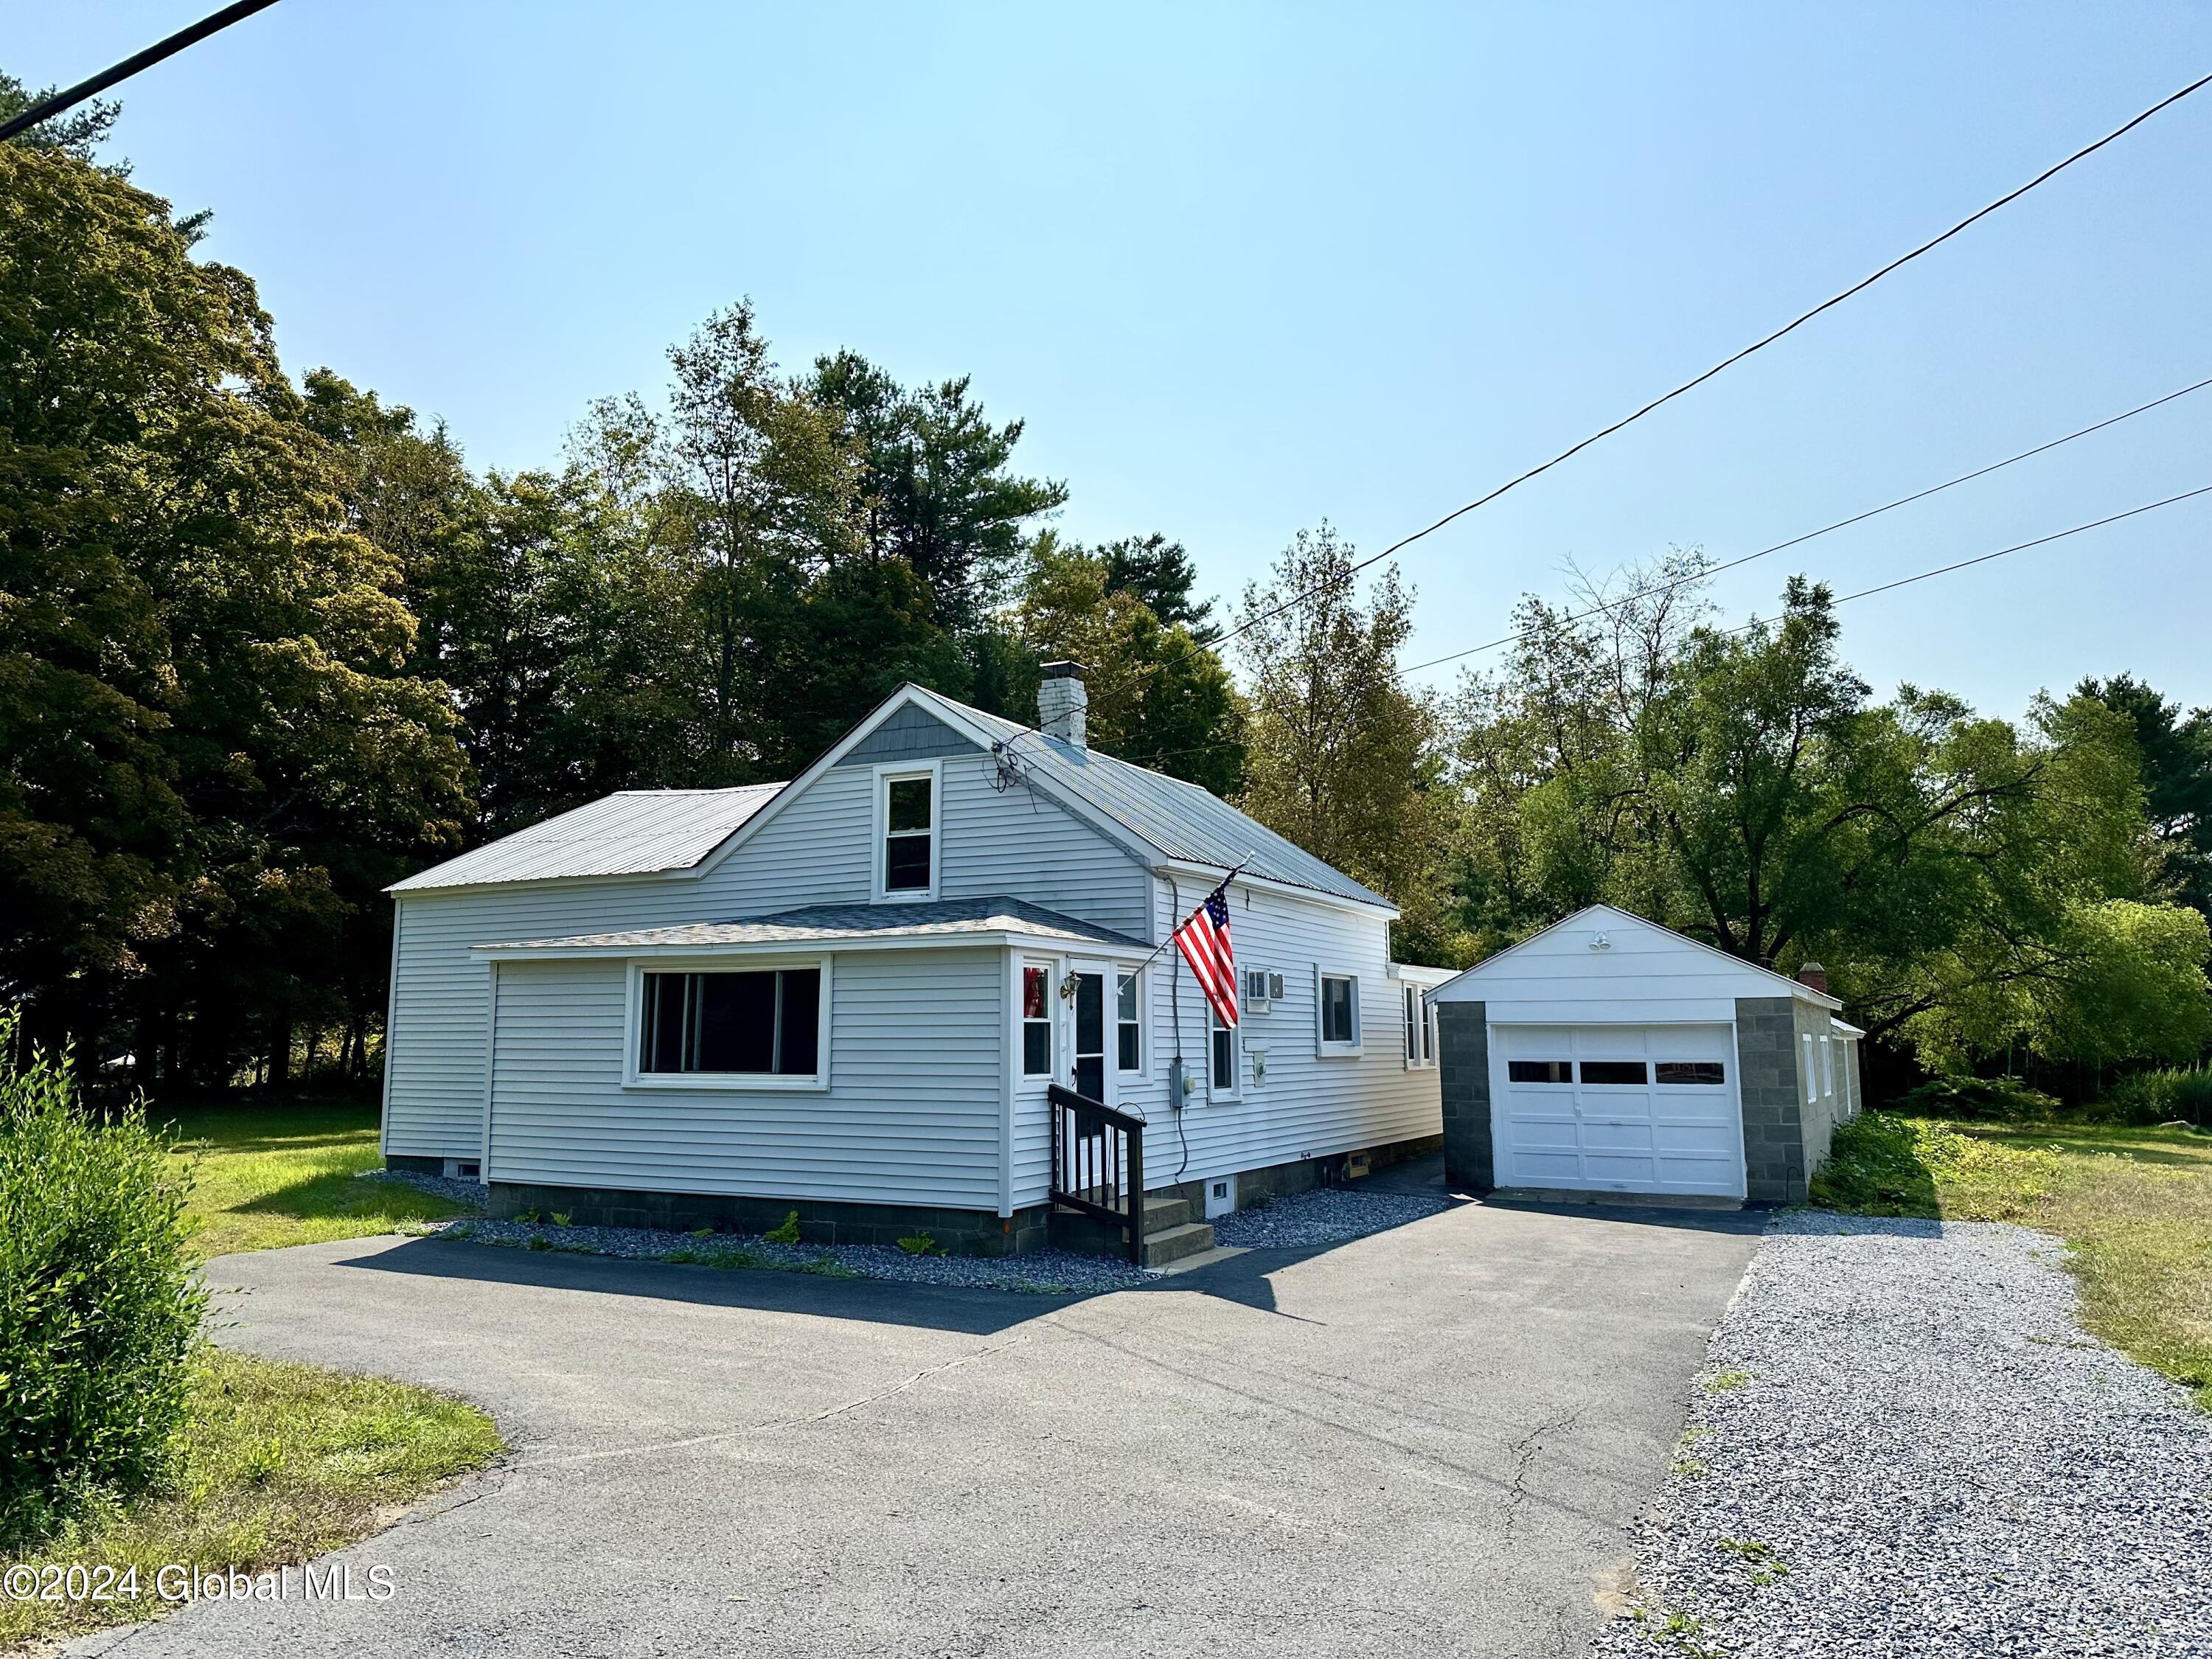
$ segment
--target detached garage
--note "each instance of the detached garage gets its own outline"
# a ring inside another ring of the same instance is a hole
[[[1844,1022],[1815,964],[1796,981],[1610,906],[1593,906],[1468,969],[1430,994],[1437,1007],[1447,1175],[1455,1188],[1564,1194],[1650,1196],[1709,1203],[1797,1202],[1826,1155],[1833,1125],[1860,1109],[1858,1030]]]

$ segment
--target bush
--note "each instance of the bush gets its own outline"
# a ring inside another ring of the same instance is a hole
[[[2137,1126],[2182,1121],[2201,1127],[2212,1127],[2212,1069],[2190,1068],[2137,1073],[2118,1082],[2094,1108],[2094,1116]]]
[[[80,1110],[71,1064],[34,1053],[27,1066],[15,1066],[16,1016],[0,1013],[0,1546],[36,1539],[96,1489],[133,1492],[161,1473],[184,1412],[204,1298],[188,1248],[185,1206],[190,1178],[135,1105],[103,1125]]]
[[[2063,1110],[2059,1100],[2012,1078],[1984,1079],[1960,1076],[1932,1078],[1908,1092],[1899,1103],[1900,1109],[1919,1115],[2010,1122],[2043,1121],[2057,1115]]]

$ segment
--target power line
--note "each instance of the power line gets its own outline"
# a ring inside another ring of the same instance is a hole
[[[1858,591],[1831,599],[1831,608],[1886,592],[2047,544],[2185,501],[2212,493],[2211,483],[2046,535]],[[1223,742],[1127,758],[1131,764],[1214,751],[1230,746]],[[1747,623],[1715,631],[1726,637],[1772,624],[1766,619],[1754,618]]]
[[[1651,586],[1560,618],[1567,624],[1616,610],[1641,599],[1652,598],[1857,524],[1977,479],[2095,433],[2212,386],[2210,377],[2117,415],[1943,482],[1758,550],[1668,581]],[[1397,670],[1402,677],[1511,644],[1521,637],[1521,631]]]
[[[144,49],[99,74],[47,98],[0,125],[0,142],[6,141],[240,20],[275,3],[276,0],[237,0],[232,4]]]
[[[1215,643],[1219,645],[1348,580],[1350,576],[1386,558],[1504,495],[1684,394],[1929,252],[2114,141],[2157,113],[2212,83],[2212,75],[2204,76],[2154,103],[2118,127],[1843,290],[1817,304],[1760,338],[1553,456],[1349,568],[1345,572],[1283,601],[1230,630]],[[1163,668],[1183,659],[1176,657],[1155,665]]]

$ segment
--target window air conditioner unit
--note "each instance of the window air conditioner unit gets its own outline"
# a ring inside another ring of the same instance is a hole
[[[1285,994],[1283,974],[1279,972],[1255,969],[1245,971],[1245,1005],[1247,1012],[1259,1013],[1269,1012],[1273,1003],[1282,999]]]

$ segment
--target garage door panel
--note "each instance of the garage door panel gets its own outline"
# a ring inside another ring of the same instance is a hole
[[[1726,1025],[1643,1026],[1617,1025],[1492,1028],[1493,1142],[1498,1185],[1741,1197],[1744,1190],[1741,1118],[1733,1029]],[[1546,1080],[1510,1079],[1514,1060],[1547,1062]],[[1662,1064],[1673,1075],[1661,1083]]]

